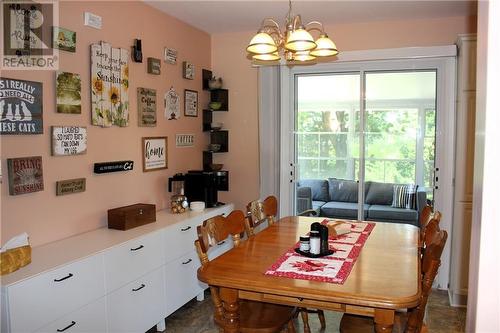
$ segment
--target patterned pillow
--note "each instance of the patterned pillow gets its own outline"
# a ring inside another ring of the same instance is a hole
[[[407,185],[394,185],[393,190],[393,196],[392,207],[399,208],[413,209],[414,211],[416,208],[416,194],[418,185],[409,184]]]

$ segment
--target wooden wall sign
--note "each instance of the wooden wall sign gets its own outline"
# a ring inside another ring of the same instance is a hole
[[[178,54],[177,50],[169,48],[165,48],[164,51],[164,58],[165,62],[171,64],[175,65],[177,61],[177,54]]]
[[[161,71],[160,69],[161,67],[161,63],[160,59],[148,57],[147,60],[147,73],[156,75],[160,75]]]
[[[193,147],[194,145],[194,134],[176,134],[176,147]]]
[[[52,126],[52,156],[61,156],[76,155],[85,154],[87,149],[87,131],[86,127],[66,126]]]
[[[75,193],[84,192],[86,189],[86,178],[76,178],[78,179],[73,179],[57,181],[56,184],[56,195],[58,196]]]
[[[35,192],[44,190],[43,175],[42,160],[42,156],[35,156],[29,157],[7,159],[9,186],[9,195],[17,195]]]
[[[138,98],[137,96],[138,104],[138,125],[145,127],[152,127],[156,126],[157,121],[156,108],[156,90],[152,89],[144,88],[137,88]]]
[[[67,72],[57,71],[56,76],[56,108],[58,113],[81,114],[81,79],[79,74],[71,73]]]
[[[92,111],[92,125],[107,127],[114,125],[122,127],[128,126],[129,118],[129,68],[128,64],[129,54],[128,50],[119,48],[112,48],[111,44],[104,42],[91,44],[91,89]]]
[[[0,78],[0,134],[43,134],[43,120],[42,116],[43,110],[43,87],[42,83],[38,82],[4,78]]]
[[[180,118],[180,100],[179,96],[172,86],[167,93],[165,93],[164,99],[165,113],[165,117],[169,120],[176,120]]]
[[[94,173],[99,174],[124,171],[129,171],[133,170],[133,168],[134,162],[130,160],[125,160],[127,161],[120,161],[106,162],[94,163]]]
[[[163,169],[167,169],[168,165],[167,160],[167,137],[142,137],[143,155],[143,172]]]
[[[194,80],[195,74],[195,65],[189,62],[185,61],[183,63],[183,78],[191,80]]]

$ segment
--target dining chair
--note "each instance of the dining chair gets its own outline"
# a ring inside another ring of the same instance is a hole
[[[437,274],[441,261],[441,256],[448,236],[446,231],[439,228],[439,221],[432,218],[428,225],[429,227],[426,234],[425,245],[425,250],[421,266],[422,277],[421,280],[421,295],[419,303],[416,307],[406,312],[396,312],[392,333],[418,333],[429,332],[423,321],[428,298],[431,292],[432,284]],[[340,328],[340,333],[362,333],[375,332],[375,324],[372,318],[355,315],[345,314],[341,319]]]
[[[295,333],[295,328],[293,322],[296,308],[288,306],[272,304],[246,300],[239,301],[240,323],[240,332],[245,333],[269,333],[280,332],[285,328],[287,333]],[[195,246],[202,265],[201,269],[209,263],[208,253],[211,247],[231,236],[235,247],[239,246],[242,241],[241,237],[245,232],[245,216],[242,211],[237,210],[232,212],[226,217],[218,216],[205,220],[202,225],[197,227],[198,238],[195,242]],[[224,312],[222,303],[219,294],[219,288],[214,286],[210,286],[211,297],[215,308],[214,320],[221,332],[224,325]]]
[[[420,240],[419,244],[421,248],[422,247],[428,227],[431,221],[435,220],[438,225],[439,225],[442,215],[440,211],[436,211],[432,214],[430,214],[428,218],[423,221],[421,221],[420,228]],[[425,207],[429,207],[431,206],[427,206]]]
[[[266,221],[271,225],[275,223],[278,207],[278,203],[276,197],[272,196],[268,196],[265,200],[261,202],[257,200],[250,202],[247,206],[248,216],[246,226],[248,237],[252,237],[256,234],[254,229]],[[309,313],[317,313],[322,329],[326,328],[326,323],[323,310],[315,309],[298,308],[304,325],[304,333],[310,333],[310,328],[308,318]],[[302,212],[301,216],[315,216],[316,212],[312,210]]]

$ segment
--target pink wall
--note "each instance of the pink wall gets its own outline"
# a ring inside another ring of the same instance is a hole
[[[14,235],[26,231],[30,236],[32,245],[38,245],[104,226],[107,222],[106,214],[108,209],[140,202],[156,204],[158,210],[168,206],[170,194],[166,190],[167,178],[177,172],[201,168],[201,152],[209,139],[201,131],[201,108],[208,102],[208,96],[201,88],[201,68],[210,68],[211,36],[140,2],[70,2],[60,3],[60,26],[77,32],[77,53],[60,52],[60,69],[80,74],[82,79],[82,115],[56,114],[55,109],[55,74],[51,71],[3,71],[0,76],[43,82],[44,135],[1,136],[3,180],[1,190],[2,243]],[[90,72],[89,45],[100,40],[108,41],[115,47],[130,48],[134,38],[142,38],[144,59],[148,57],[162,58],[165,45],[178,50],[178,61],[176,65],[162,63],[160,76],[147,74],[145,60],[142,64],[130,62],[130,122],[127,128],[102,128],[90,125],[90,111],[89,80]],[[41,154],[43,161],[45,191],[17,196],[9,196],[8,189],[6,158],[21,157]],[[87,154],[78,156],[52,157],[50,153],[50,125],[68,125],[88,126],[88,145]],[[176,121],[167,121],[163,115],[163,95],[172,85],[181,97],[181,114],[183,109],[183,92],[185,88],[199,91],[200,105],[200,115],[197,119],[184,117]],[[141,163],[141,136],[168,136],[168,170],[143,173]],[[137,127],[137,86],[157,89],[157,126],[153,128]],[[135,160],[135,166],[132,172],[101,175],[93,174],[93,162],[124,160]],[[81,177],[87,178],[87,192],[62,196],[55,196],[55,181]],[[90,11],[103,17],[103,30],[98,30],[83,26],[83,11]],[[175,148],[175,133],[195,134],[195,148]],[[182,60],[188,60],[196,66],[195,80],[182,79]]]
[[[225,168],[231,171],[231,190],[221,196],[223,200],[231,201],[236,204],[236,208],[243,209],[246,203],[259,197],[259,170],[258,111],[258,87],[257,82],[258,72],[246,58],[245,48],[255,31],[248,32],[223,33],[212,35],[212,69],[217,76],[222,76],[226,87],[230,92],[230,111],[226,114],[222,114],[218,117],[230,131],[230,152],[220,156],[218,161],[225,164]],[[449,17],[447,18],[406,20],[396,21],[378,21],[362,23],[334,25],[326,27],[330,37],[334,40],[341,51],[422,46],[449,45],[454,43],[458,34],[476,32],[475,18],[463,17]]]

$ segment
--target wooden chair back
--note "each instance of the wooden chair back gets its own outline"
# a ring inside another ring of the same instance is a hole
[[[439,221],[435,219],[431,219],[427,229],[424,242],[425,250],[422,261],[421,268],[422,275],[421,280],[422,285],[421,290],[421,298],[418,306],[410,312],[410,313],[405,331],[407,333],[414,333],[421,332],[425,312],[425,308],[430,294],[433,282],[437,274],[441,261],[441,256],[448,236],[446,231],[439,228]]]
[[[432,221],[436,221],[437,225],[439,225],[439,223],[442,217],[442,215],[440,211],[435,211],[433,214],[429,215],[429,217],[424,221],[420,221],[422,222],[420,232],[420,246],[422,247],[424,243],[426,236],[425,236],[429,225]],[[427,206],[425,207],[429,207],[431,206]]]
[[[426,205],[422,210],[419,217],[419,225],[422,231],[424,229],[427,224],[430,220],[432,216],[432,212],[433,210],[432,206],[428,205]]]
[[[269,225],[274,224],[277,214],[278,204],[276,197],[272,196],[268,196],[265,200],[261,201],[257,200],[250,202],[247,206],[248,217],[247,222],[247,232],[249,237],[255,235],[254,229],[261,224],[267,221]]]

